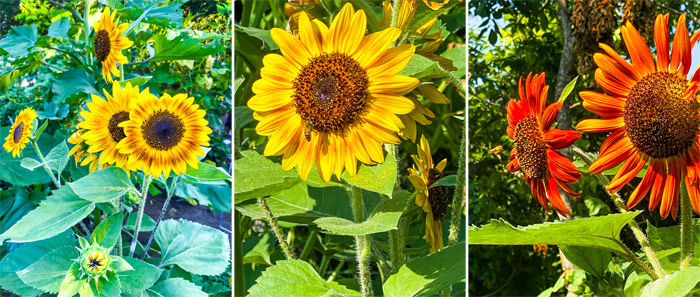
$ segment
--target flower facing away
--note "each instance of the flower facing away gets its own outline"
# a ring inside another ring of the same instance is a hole
[[[411,91],[418,83],[418,79],[396,74],[406,66],[414,55],[414,45],[401,45],[389,48],[399,36],[401,30],[390,28],[365,36],[366,20],[364,10],[355,11],[351,4],[346,4],[328,27],[317,19],[310,21],[306,13],[301,14],[299,20],[299,38],[281,29],[271,29],[271,36],[281,49],[282,55],[269,54],[264,57],[261,78],[253,84],[252,89],[255,94],[246,104],[254,111],[254,118],[259,121],[256,130],[258,134],[269,137],[263,155],[284,155],[282,161],[283,169],[288,170],[296,166],[302,179],[306,179],[315,161],[321,179],[328,182],[334,173],[339,179],[344,169],[354,176],[357,171],[357,161],[370,165],[384,162],[382,143],[398,144],[400,141],[396,134],[404,125],[397,115],[408,114],[414,109],[414,102],[403,96]]]
[[[194,103],[194,98],[181,93],[173,96],[165,94],[161,97],[144,96],[130,102],[129,120],[121,122],[116,126],[123,129],[125,137],[116,146],[120,154],[129,155],[126,167],[136,170],[143,169],[145,174],[153,174],[157,179],[162,173],[166,179],[172,170],[177,176],[187,171],[187,165],[193,168],[198,169],[198,156],[205,156],[202,146],[209,146],[209,134],[213,132],[208,126],[208,121],[204,119],[206,112]]]
[[[555,150],[568,147],[579,139],[580,134],[570,130],[552,129],[551,127],[563,103],[555,102],[546,107],[546,100],[549,86],[545,84],[545,74],[536,75],[529,74],[524,85],[522,76],[519,82],[519,89],[520,101],[510,100],[507,107],[507,118],[509,125],[507,132],[514,142],[514,147],[510,154],[512,159],[507,165],[507,169],[512,172],[521,171],[526,182],[530,187],[533,195],[544,209],[549,211],[548,200],[557,212],[563,215],[570,214],[559,193],[558,187],[571,196],[577,197],[581,196],[567,185],[578,181],[582,176],[575,165],[566,157]]]
[[[15,119],[14,123],[11,127],[8,135],[5,139],[4,148],[7,152],[12,152],[13,158],[18,157],[21,151],[25,148],[27,143],[30,141],[29,138],[32,134],[33,122],[37,115],[33,108],[29,107],[21,111]]]
[[[415,14],[418,4],[418,0],[402,0],[399,9],[396,25],[398,29],[404,30],[410,22]],[[383,28],[387,28],[391,26],[392,16],[392,5],[390,0],[385,0],[383,4],[383,17],[379,24]]]
[[[126,166],[128,155],[119,152],[116,147],[118,143],[126,137],[124,130],[119,124],[129,119],[130,102],[134,101],[153,100],[157,99],[154,95],[150,94],[148,87],[140,92],[138,86],[132,86],[129,82],[122,88],[119,83],[115,81],[112,86],[112,92],[111,96],[106,90],[103,90],[107,100],[93,94],[92,101],[86,104],[88,111],[83,110],[79,115],[84,119],[79,125],[81,129],[81,134],[73,136],[81,138],[84,143],[89,146],[87,153],[94,154],[99,153],[99,164],[114,164],[128,172],[130,168]]]
[[[594,60],[598,67],[595,73],[596,82],[605,92],[584,91],[580,93],[584,107],[603,118],[582,120],[575,128],[585,132],[601,132],[612,131],[600,148],[599,158],[590,165],[588,172],[599,173],[618,165],[623,164],[606,189],[611,192],[617,192],[634,178],[648,161],[649,166],[640,183],[627,200],[627,209],[634,207],[650,192],[649,210],[653,210],[660,204],[660,213],[665,219],[670,213],[675,220],[678,212],[679,185],[684,175],[694,211],[700,214],[700,191],[698,187],[700,158],[698,154],[698,128],[700,124],[696,94],[700,77],[700,69],[690,80],[686,80],[691,62],[691,48],[700,36],[700,31],[689,37],[684,14],[679,17],[670,57],[668,46],[668,15],[657,15],[654,32],[657,51],[656,62],[640,33],[628,22],[620,28],[632,62],[628,63],[608,45],[600,44],[604,52],[595,54]]]
[[[452,200],[452,196],[448,192],[447,187],[441,186],[429,187],[444,176],[443,172],[448,159],[444,159],[436,165],[434,165],[431,154],[429,144],[423,134],[417,147],[418,155],[411,155],[418,169],[409,168],[409,180],[419,192],[416,197],[415,202],[426,214],[426,230],[424,238],[431,246],[430,253],[436,252],[444,248],[442,226],[442,220],[447,213],[448,207]]]
[[[80,166],[89,166],[89,172],[97,171],[98,165],[98,161],[99,155],[87,152],[89,148],[85,143],[82,137],[82,132],[79,128],[80,122],[76,127],[78,130],[73,133],[68,139],[68,143],[74,145],[69,152],[69,156],[73,156],[75,161],[76,165],[80,164]],[[104,168],[109,167],[109,164],[102,164],[101,167]]]
[[[132,46],[133,42],[126,37],[121,35],[125,32],[128,27],[127,23],[118,25],[118,18],[115,22],[116,10],[111,12],[109,7],[106,6],[100,18],[94,25],[95,35],[93,43],[95,57],[101,62],[103,78],[108,82],[112,82],[112,75],[120,78],[120,74],[117,68],[116,63],[124,64],[128,62],[126,58],[120,51],[126,49]]]

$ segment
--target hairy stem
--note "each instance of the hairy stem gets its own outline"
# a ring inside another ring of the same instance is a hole
[[[684,269],[689,267],[693,257],[693,253],[692,210],[687,188],[683,179],[681,179],[680,186],[680,194],[681,222],[681,239],[681,260],[680,269]]]
[[[89,44],[89,13],[89,4],[90,0],[85,0],[85,6],[83,19],[85,42],[85,44],[86,48]],[[86,61],[87,65],[91,65],[92,64],[92,60],[90,58],[90,53],[91,52],[87,51],[85,52],[86,56]]]
[[[287,259],[294,259],[296,258],[293,252],[285,238],[285,237],[280,228],[275,218],[269,208],[264,198],[258,196],[257,200],[259,204],[263,210],[269,223],[272,228],[283,251]]]
[[[369,263],[370,253],[370,246],[369,237],[366,235],[355,235],[356,249],[356,254],[358,266],[359,281],[362,295],[364,297],[372,296],[372,288]],[[350,190],[351,198],[351,203],[355,221],[359,223],[364,221],[364,215],[365,211],[363,202],[361,189],[356,187],[351,186]]]
[[[146,201],[148,193],[148,189],[150,186],[153,176],[150,174],[146,176],[145,175],[141,189],[141,196],[139,200],[139,208],[135,228],[130,248],[129,257],[133,257],[134,252],[135,252],[142,221],[145,208]],[[144,254],[148,252],[148,251],[144,249]]]
[[[661,277],[665,276],[666,274],[653,250],[650,245],[648,239],[635,220],[631,220],[628,224],[638,242],[639,242],[642,248],[653,268],[655,272],[655,274]],[[617,208],[620,213],[628,213],[625,203],[618,194],[607,192],[612,199]],[[594,161],[580,148],[572,146],[572,151],[575,153],[590,166]],[[611,182],[604,174],[595,174],[596,177],[602,182],[603,186],[607,186]]]
[[[163,205],[160,213],[155,225],[154,229],[150,235],[146,245],[145,246],[145,251],[141,258],[144,259],[147,255],[150,247],[154,238],[154,236],[163,218],[168,206],[171,199],[174,193],[175,189],[180,182],[180,176],[174,177],[171,186],[166,185],[167,197]]]
[[[57,189],[60,188],[60,183],[56,178],[49,167],[41,151],[38,147],[36,143],[37,139],[33,139],[30,141],[38,156],[42,165],[42,166],[51,178]]]
[[[461,212],[462,204],[465,200],[466,162],[465,151],[466,127],[463,128],[463,136],[461,142],[460,157],[457,175],[457,179],[454,194],[452,201],[452,206],[451,221],[448,239],[448,246],[457,244],[460,224],[462,219]]]
[[[233,263],[233,268],[234,296],[243,296],[246,294],[245,285],[245,280],[243,270],[243,265],[242,261],[243,257],[242,252],[242,235],[240,229],[241,218],[241,214],[234,209],[234,222],[233,227],[234,249],[233,254],[234,258]]]

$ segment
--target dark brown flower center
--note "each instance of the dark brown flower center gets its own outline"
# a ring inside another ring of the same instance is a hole
[[[535,178],[545,178],[547,167],[547,154],[546,156],[547,146],[544,139],[544,135],[537,120],[534,116],[530,115],[521,120],[515,127],[514,141],[516,152],[516,156],[522,171],[530,177]]]
[[[448,207],[452,200],[452,196],[448,192],[448,188],[445,186],[437,186],[428,189],[428,199],[430,204],[434,219],[436,220],[440,220],[446,215]],[[427,174],[428,185],[431,185],[441,179],[444,175],[443,173],[432,167]]]
[[[665,158],[678,155],[684,152],[694,143],[700,122],[698,115],[698,106],[694,99],[682,100],[681,98],[687,88],[685,80],[677,75],[664,72],[657,72],[648,75],[637,82],[629,93],[624,109],[624,121],[626,131],[633,145],[642,152],[654,158]]]
[[[13,141],[15,144],[19,142],[23,134],[24,130],[24,122],[19,122],[13,132]]]
[[[123,128],[118,126],[119,123],[129,120],[129,113],[125,111],[121,111],[112,115],[109,121],[108,125],[108,129],[112,138],[114,142],[118,142],[125,138],[126,136]]]
[[[91,259],[89,263],[88,264],[91,268],[100,267],[101,265],[101,263],[96,259]]]
[[[101,62],[105,61],[109,54],[111,49],[111,42],[109,37],[109,33],[103,29],[96,32],[94,40],[94,49],[97,59]]]
[[[183,137],[186,130],[183,122],[179,117],[168,111],[158,111],[151,115],[144,123],[141,127],[146,143],[152,148],[158,150],[168,150],[176,146]]]
[[[358,122],[367,106],[368,96],[368,79],[366,73],[359,64],[348,55],[340,53],[325,54],[325,53],[311,59],[307,65],[303,67],[293,82],[294,90],[293,105],[301,118],[309,140],[309,131],[335,133],[340,134],[348,127]]]

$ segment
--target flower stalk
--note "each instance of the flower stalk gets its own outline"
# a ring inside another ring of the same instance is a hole
[[[681,217],[680,232],[681,248],[680,246],[681,259],[680,268],[681,270],[689,267],[693,257],[693,242],[692,209],[688,192],[685,182],[681,178],[680,187],[680,199]]]
[[[284,253],[287,259],[295,259],[296,257],[294,253],[290,247],[275,218],[266,202],[264,198],[258,196],[257,200],[270,224]]]
[[[362,296],[367,297],[372,296],[372,287],[369,269],[369,257],[371,252],[369,238],[367,235],[355,235],[356,250],[356,254],[358,266],[359,281],[361,289]],[[362,190],[356,187],[350,186],[351,204],[354,216],[355,222],[359,223],[363,221],[365,211],[362,196]]]
[[[466,178],[466,161],[465,154],[466,150],[465,145],[466,133],[466,129],[463,129],[463,134],[460,149],[460,157],[454,194],[452,201],[452,207],[451,220],[448,238],[448,246],[457,244],[460,224],[461,220],[461,211],[462,203],[465,198],[465,190],[466,186],[465,182]]]
[[[153,177],[150,173],[149,175],[144,177],[143,183],[141,189],[141,196],[139,200],[139,208],[135,228],[130,248],[129,257],[133,257],[136,247],[138,241],[138,237],[140,230],[147,197],[148,193],[148,189],[152,181]],[[144,248],[144,254],[147,252]]]
[[[41,151],[37,145],[36,143],[37,139],[31,138],[30,141],[40,160],[42,166],[51,178],[56,187],[56,188],[60,188],[60,181],[56,179],[56,178],[49,167]]]
[[[154,236],[163,218],[168,206],[171,199],[174,193],[175,189],[181,180],[180,175],[174,177],[170,186],[166,184],[166,192],[167,197],[163,205],[160,213],[152,233],[151,233],[147,242],[144,248],[144,252],[141,259],[144,259],[147,255],[154,238]]]

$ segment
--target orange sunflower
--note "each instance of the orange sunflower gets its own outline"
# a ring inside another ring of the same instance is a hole
[[[700,214],[700,191],[698,187],[700,164],[698,129],[700,125],[696,93],[700,79],[700,70],[690,80],[686,80],[691,62],[691,48],[700,36],[700,31],[689,37],[684,14],[679,17],[670,57],[668,46],[668,15],[657,15],[654,32],[657,54],[655,62],[643,38],[629,22],[621,28],[622,36],[628,50],[631,64],[626,61],[608,45],[600,44],[605,53],[598,53],[593,56],[598,68],[595,73],[596,82],[606,94],[590,91],[580,92],[584,107],[603,118],[582,120],[575,128],[588,133],[613,131],[601,145],[599,157],[589,168],[590,173],[599,173],[623,163],[606,190],[615,193],[633,179],[648,161],[649,166],[644,176],[627,201],[628,210],[638,204],[650,191],[649,211],[661,204],[660,213],[665,219],[670,213],[675,220],[678,212],[678,199],[680,180],[684,176],[694,211]]]
[[[525,181],[530,187],[533,195],[546,211],[550,211],[547,201],[551,202],[555,210],[562,215],[570,214],[559,193],[557,186],[571,196],[577,197],[581,195],[572,189],[567,184],[577,182],[582,176],[575,165],[566,157],[555,150],[570,146],[579,139],[580,134],[571,130],[551,129],[552,124],[562,106],[563,102],[556,102],[545,107],[549,86],[545,84],[545,73],[533,76],[530,72],[523,88],[523,77],[520,78],[519,87],[520,101],[510,100],[507,107],[507,118],[509,125],[506,132],[514,141],[514,147],[510,154],[512,159],[507,165],[507,169],[512,172],[522,171]]]

